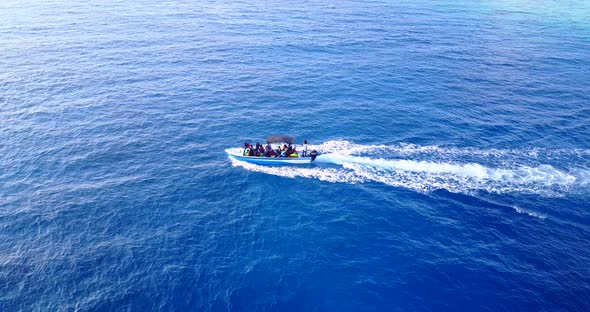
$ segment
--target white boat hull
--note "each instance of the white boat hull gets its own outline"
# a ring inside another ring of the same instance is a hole
[[[250,163],[262,165],[293,165],[308,164],[312,162],[312,157],[274,157],[252,156],[243,156],[237,155],[227,152],[228,156],[233,159]]]

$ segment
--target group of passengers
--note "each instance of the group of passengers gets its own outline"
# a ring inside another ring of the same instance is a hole
[[[289,144],[290,145],[284,144],[281,148],[280,143],[274,150],[269,142],[266,146],[258,143],[254,146],[246,142],[244,146],[243,155],[244,156],[273,157],[299,157],[299,155],[295,145]],[[307,157],[307,142],[305,139],[302,148],[301,157]]]

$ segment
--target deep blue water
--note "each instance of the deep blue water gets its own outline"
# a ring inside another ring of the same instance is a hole
[[[104,1],[85,3],[9,0],[0,2],[0,311],[277,311],[523,311],[590,311],[590,5],[584,1],[322,1],[166,1]],[[292,134],[299,143],[305,138],[323,153],[314,165],[299,167],[265,167],[229,161],[224,150],[263,140],[267,134]]]

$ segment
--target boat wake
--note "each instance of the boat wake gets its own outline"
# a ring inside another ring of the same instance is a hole
[[[548,215],[543,213],[542,213],[529,209],[522,208],[516,205],[514,205],[513,208],[516,212],[521,214],[525,214],[529,216],[543,220],[547,218]]]
[[[584,168],[590,161],[590,150],[552,150],[544,149],[510,150],[462,148],[449,148],[434,146],[421,146],[410,144],[401,144],[392,146],[380,145],[362,145],[344,141],[330,141],[319,145],[309,147],[322,153],[316,160],[319,166],[307,167],[281,166],[277,167],[262,166],[233,160],[233,165],[243,167],[247,170],[291,178],[306,177],[330,182],[353,183],[377,182],[396,187],[406,188],[425,193],[440,189],[456,193],[471,194],[481,191],[500,194],[509,193],[522,193],[535,194],[550,197],[559,197],[574,192],[587,191],[590,179],[590,169]]]

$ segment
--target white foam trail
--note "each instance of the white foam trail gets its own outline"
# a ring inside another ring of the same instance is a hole
[[[232,159],[231,160],[233,166],[240,166],[250,171],[259,172],[283,177],[292,178],[302,177],[309,178],[316,178],[323,181],[334,182],[341,182],[352,183],[363,182],[366,180],[352,172],[348,172],[340,169],[328,168],[309,168],[289,166],[263,166]]]
[[[577,173],[577,179],[579,182],[581,187],[585,187],[590,186],[590,170],[579,170]]]
[[[514,169],[498,169],[488,168],[476,163],[461,164],[439,163],[426,161],[371,159],[372,158],[349,156],[343,156],[335,154],[323,155],[319,160],[342,165],[351,164],[372,167],[376,169],[413,172],[437,175],[452,175],[483,180],[508,181],[521,183],[536,182],[541,182],[545,184],[561,184],[565,185],[573,183],[577,178],[558,170],[549,165],[545,165],[535,168],[524,166]]]
[[[528,209],[521,208],[515,205],[513,208],[517,213],[524,214],[543,220],[547,218],[547,215]]]
[[[590,149],[552,149],[536,148],[514,149],[483,149],[468,147],[461,148],[457,147],[446,147],[433,145],[429,146],[422,146],[410,143],[400,143],[396,145],[367,145],[357,144],[344,140],[328,141],[318,145],[310,145],[310,149],[315,149],[323,153],[339,153],[349,155],[354,155],[365,152],[372,151],[388,151],[398,153],[402,155],[429,154],[435,154],[439,156],[469,156],[492,157],[523,157],[538,158],[544,155],[566,155],[582,157],[586,157],[590,156]]]
[[[242,166],[248,170],[292,178],[298,177],[315,178],[323,181],[349,183],[354,183],[370,181],[380,182],[391,186],[408,188],[421,192],[429,192],[439,188],[458,193],[471,193],[475,191],[484,191],[492,193],[527,193],[553,197],[565,195],[571,188],[586,186],[590,178],[590,171],[578,170],[573,173],[557,169],[549,164],[517,164],[525,156],[517,157],[515,152],[508,156],[497,150],[488,153],[494,157],[501,157],[499,162],[506,166],[485,166],[474,161],[467,162],[460,160],[467,157],[438,157],[441,149],[437,147],[421,147],[414,145],[387,146],[383,145],[363,145],[342,141],[331,141],[318,145],[310,146],[311,149],[316,149],[324,153],[316,158],[316,162],[340,166],[336,168],[314,167],[274,166],[262,166],[233,160],[233,166]],[[362,154],[378,154],[387,151],[408,151],[419,150],[423,153],[429,153],[435,156],[433,160],[400,159],[378,158],[355,155]],[[473,156],[466,149],[461,153]],[[240,148],[231,150],[239,153]],[[575,151],[576,158],[580,151]]]
[[[348,141],[328,141],[318,145],[309,145],[309,150],[317,150],[323,153],[338,153],[347,155],[351,155],[369,151],[372,151],[382,149],[391,149],[391,147],[384,145],[367,145],[355,144]]]

